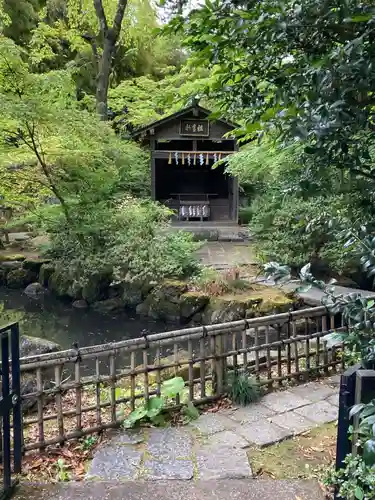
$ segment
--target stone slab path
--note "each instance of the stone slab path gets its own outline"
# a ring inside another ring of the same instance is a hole
[[[213,480],[211,481],[185,482],[176,481],[162,482],[135,482],[115,483],[111,482],[71,483],[64,483],[44,485],[40,484],[22,484],[15,496],[16,500],[144,500],[271,500],[323,500],[324,496],[317,483],[309,481],[235,480]]]
[[[339,375],[319,382],[312,382],[285,390],[268,394],[258,402],[245,407],[227,409],[214,413],[206,413],[186,427],[151,428],[130,432],[121,431],[113,433],[96,451],[86,477],[87,480],[121,481],[178,480],[203,480],[248,479],[252,478],[251,461],[251,448],[267,446],[311,429],[316,426],[337,420],[338,414],[338,393]]]

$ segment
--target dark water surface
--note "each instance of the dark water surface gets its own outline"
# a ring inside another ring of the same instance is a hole
[[[0,287],[0,325],[10,321],[19,321],[21,334],[39,337],[56,342],[64,349],[69,349],[76,341],[80,347],[124,340],[141,336],[142,332],[153,333],[176,329],[176,326],[146,319],[141,319],[134,314],[125,312],[119,314],[103,315],[89,309],[82,310],[73,308],[71,303],[58,300],[49,294],[37,299],[27,297],[22,291],[5,289]]]

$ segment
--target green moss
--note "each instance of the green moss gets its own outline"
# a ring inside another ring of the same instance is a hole
[[[25,259],[25,256],[21,254],[0,254],[0,262],[22,261],[26,260]]]

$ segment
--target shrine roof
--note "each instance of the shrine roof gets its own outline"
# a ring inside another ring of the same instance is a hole
[[[161,128],[165,125],[179,118],[182,118],[186,115],[188,115],[197,110],[200,115],[204,115],[208,118],[213,112],[197,104],[192,105],[184,108],[172,114],[143,126],[136,129],[133,133],[133,137],[138,137],[143,135],[152,129],[156,129]],[[239,125],[235,123],[228,121],[224,119],[215,119],[211,121],[213,121],[224,124],[230,128],[234,129],[239,127]]]

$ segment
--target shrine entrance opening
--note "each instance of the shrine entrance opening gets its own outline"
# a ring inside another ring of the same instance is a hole
[[[159,201],[174,210],[174,218],[179,221],[222,222],[237,222],[238,216],[238,186],[237,179],[225,173],[225,158],[237,150],[236,140],[222,137],[234,128],[234,125],[221,121],[212,123],[207,119],[211,112],[198,106],[192,107],[138,130],[135,135],[150,146],[151,152],[152,193],[153,199]]]

